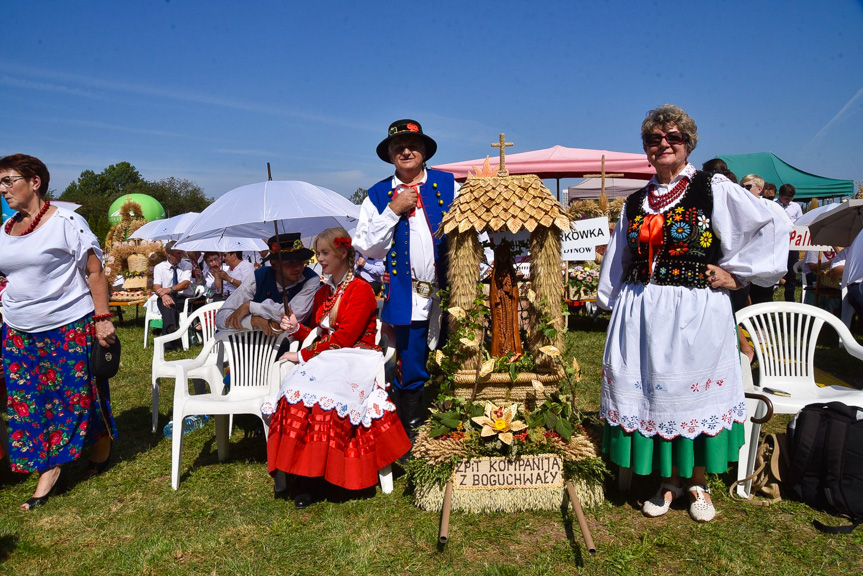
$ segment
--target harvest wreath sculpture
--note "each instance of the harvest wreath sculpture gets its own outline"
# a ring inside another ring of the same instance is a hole
[[[111,300],[116,302],[129,301],[136,301],[147,297],[147,292],[151,286],[154,266],[167,258],[161,241],[130,240],[129,236],[146,223],[145,219],[141,218],[142,210],[139,204],[131,200],[124,203],[121,208],[121,221],[110,229],[105,240],[106,255],[105,272],[108,281],[112,286],[117,277],[124,277],[123,289],[112,293]]]
[[[408,467],[416,506],[448,515],[448,507],[471,512],[559,509],[564,502],[565,484],[571,481],[579,500],[587,507],[603,501],[603,480],[607,471],[597,449],[598,438],[585,432],[575,400],[575,386],[580,377],[578,363],[566,368],[561,359],[564,324],[563,304],[564,290],[560,252],[560,233],[571,225],[568,216],[536,175],[508,175],[504,169],[494,172],[486,160],[484,168],[469,176],[442,222],[440,233],[450,236],[449,292],[442,295],[444,308],[449,312],[449,340],[430,362],[431,373],[440,385],[440,394],[433,405],[431,417],[418,433]],[[495,250],[495,265],[512,268],[511,258],[502,256],[501,247],[510,248],[505,236],[525,230],[530,233],[531,287],[520,298],[511,270],[492,270],[489,295],[478,280],[483,249],[478,236],[485,231],[499,240]],[[515,302],[514,321],[509,309]],[[517,311],[519,303],[528,310]]]

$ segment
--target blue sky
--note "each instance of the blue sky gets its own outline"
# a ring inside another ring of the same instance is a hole
[[[85,169],[100,171],[113,162],[129,161],[150,181],[172,176],[194,180],[212,197],[241,185],[266,179],[266,162],[271,162],[274,178],[305,180],[347,195],[386,176],[390,170],[373,152],[390,122],[403,116],[417,119],[440,146],[432,164],[466,160],[496,153],[488,146],[503,131],[517,152],[556,145],[640,153],[639,127],[646,111],[667,101],[684,107],[698,122],[700,142],[690,159],[698,164],[716,155],[771,151],[801,169],[828,177],[863,180],[863,6],[860,1],[678,2],[613,1],[453,2],[290,2],[198,0],[53,2],[6,0],[0,63],[0,154],[23,152],[42,157],[52,173],[52,188],[61,191]]]

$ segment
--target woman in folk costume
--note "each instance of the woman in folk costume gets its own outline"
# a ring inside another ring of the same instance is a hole
[[[711,521],[716,514],[706,486],[706,473],[724,473],[744,442],[743,423],[746,416],[737,337],[729,292],[750,283],[769,287],[781,278],[786,267],[790,228],[766,204],[720,174],[699,172],[686,160],[698,142],[696,123],[678,106],[665,105],[649,112],[642,125],[643,148],[657,173],[647,186],[628,198],[602,264],[598,300],[602,307],[612,310],[603,361],[601,416],[605,422],[603,448],[614,462],[644,476],[656,470],[664,480],[655,496],[644,503],[642,513],[653,518],[667,513],[672,500],[689,493],[691,517],[698,521]]]
[[[346,489],[357,490],[371,487],[377,482],[378,470],[395,461],[410,449],[411,445],[382,384],[375,380],[384,357],[376,343],[376,300],[370,284],[352,273],[355,256],[348,233],[342,228],[329,228],[316,237],[315,249],[324,274],[330,277],[315,295],[312,317],[324,334],[320,340],[299,352],[287,352],[281,358],[298,364],[284,379],[278,395],[264,404],[262,411],[265,415],[272,414],[268,443],[268,464],[271,475],[281,471],[301,477],[323,477],[326,481]],[[305,339],[313,328],[303,326],[293,316],[282,318],[281,328],[299,340]],[[295,486],[294,505],[303,508],[312,503],[309,484],[299,478]]]

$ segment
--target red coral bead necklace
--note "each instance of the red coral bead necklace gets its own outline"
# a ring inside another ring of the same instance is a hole
[[[656,186],[652,184],[648,187],[648,201],[649,205],[652,210],[660,210],[678,199],[685,191],[690,181],[688,177],[683,177],[678,183],[667,192],[663,194],[656,194]]]
[[[20,236],[24,236],[33,232],[50,206],[50,201],[46,200],[30,225]],[[15,221],[20,221],[20,213],[19,213],[9,219],[5,226],[5,231],[7,235],[11,235],[11,230]]]

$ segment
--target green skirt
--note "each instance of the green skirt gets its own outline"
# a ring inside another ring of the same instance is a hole
[[[723,430],[714,437],[702,434],[691,440],[681,436],[667,440],[658,435],[649,438],[636,431],[629,434],[619,426],[612,426],[606,422],[604,426],[603,443],[603,452],[609,455],[612,462],[623,467],[631,467],[634,473],[640,475],[648,475],[656,470],[662,478],[672,477],[672,468],[676,468],[680,477],[691,478],[694,467],[705,467],[707,473],[721,474],[727,471],[730,463],[737,462],[739,449],[745,442],[744,427],[742,423],[734,423],[731,430]]]

